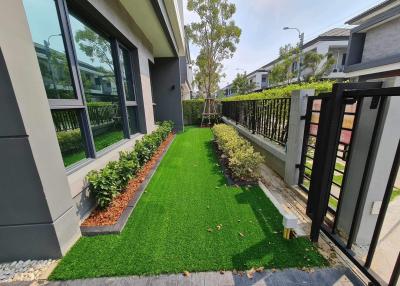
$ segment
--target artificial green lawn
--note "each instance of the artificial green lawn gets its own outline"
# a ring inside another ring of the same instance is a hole
[[[225,186],[225,179],[217,162],[211,145],[212,135],[210,129],[189,128],[177,136],[152,179],[130,218],[123,232],[119,235],[109,235],[81,238],[62,260],[49,279],[58,280],[108,276],[143,275],[166,273],[179,273],[184,271],[241,270],[249,269],[253,266],[264,266],[268,268],[306,267],[327,265],[326,261],[317,251],[309,240],[304,237],[285,241],[282,236],[282,217],[259,187],[244,188]],[[218,223],[222,225],[221,229],[217,230]]]

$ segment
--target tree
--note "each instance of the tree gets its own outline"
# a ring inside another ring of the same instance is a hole
[[[208,92],[207,87],[210,86],[209,90],[212,93],[218,90],[218,84],[220,80],[224,75],[222,72],[222,64],[217,65],[211,74],[204,72],[207,68],[208,62],[205,51],[201,50],[195,62],[196,70],[195,68],[194,82],[197,87],[199,91],[200,96],[204,98],[207,96]]]
[[[198,68],[195,78],[198,85],[199,90],[203,90],[207,97],[217,91],[219,82],[221,78],[222,65],[222,61],[232,57],[236,49],[241,33],[241,29],[235,25],[235,22],[231,19],[236,11],[236,6],[230,3],[226,0],[188,0],[187,6],[188,10],[194,12],[199,16],[200,20],[192,23],[186,27],[187,36],[191,39],[194,44],[200,47],[200,53],[196,60],[196,64]]]
[[[273,67],[270,73],[270,82],[276,84],[281,83],[285,83],[289,84],[291,79],[295,76],[293,73],[291,68],[294,62],[298,59],[299,51],[299,47],[294,47],[288,44],[280,48],[279,55],[279,61]]]
[[[307,81],[319,80],[331,69],[335,62],[335,60],[332,54],[330,53],[325,54],[327,55],[320,54],[315,51],[311,51],[307,53],[306,53],[304,57],[303,64],[303,70],[309,69],[311,73],[307,73],[305,76]]]
[[[86,27],[82,30],[78,30],[75,34],[75,40],[79,45],[80,50],[85,53],[86,56],[90,58],[93,63],[95,59],[98,59],[101,63],[105,63],[110,69],[113,74],[114,72],[114,66],[113,64],[111,46],[109,42],[105,39],[90,29]]]
[[[238,73],[232,83],[233,89],[237,94],[246,94],[254,89],[256,86],[254,82],[250,82],[247,76],[246,72],[245,72],[242,74]]]

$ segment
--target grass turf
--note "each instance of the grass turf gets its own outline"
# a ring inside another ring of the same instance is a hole
[[[129,220],[123,232],[119,235],[108,235],[93,237],[82,237],[61,261],[49,278],[53,280],[60,280],[95,277],[134,275],[149,275],[153,274],[219,270],[244,270],[256,266],[264,266],[268,268],[280,268],[328,265],[326,260],[319,254],[310,241],[305,238],[284,240],[282,236],[282,217],[273,205],[258,187],[244,188],[225,186],[225,179],[217,162],[211,144],[212,136],[211,129],[187,128],[185,132],[178,135],[157,170]],[[223,226],[217,231],[218,224]]]
[[[125,138],[121,130],[113,130],[106,133],[103,133],[99,135],[94,136],[94,140],[96,151],[99,151]],[[73,153],[64,154],[63,156],[64,166],[67,167],[77,162],[86,158],[85,150],[81,150]]]

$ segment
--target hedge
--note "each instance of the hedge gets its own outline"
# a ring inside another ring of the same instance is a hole
[[[129,182],[137,173],[140,169],[154,154],[163,141],[165,140],[172,130],[173,124],[171,121],[166,121],[161,123],[157,129],[150,134],[144,136],[140,141],[136,143],[133,150],[120,153],[119,161],[112,161],[107,164],[106,167],[100,170],[92,170],[87,174],[87,178],[90,192],[94,197],[99,209],[107,208],[118,194],[124,191]]]
[[[219,148],[228,160],[228,166],[235,178],[243,180],[253,181],[259,178],[259,167],[263,159],[260,153],[254,151],[254,149],[250,142],[240,136],[234,128],[225,124],[216,124],[212,129],[214,136]]]
[[[291,84],[283,87],[279,87],[273,88],[260,92],[243,95],[237,95],[225,98],[220,101],[232,101],[245,100],[264,99],[280,97],[287,97],[291,96],[292,91],[296,90],[305,89],[315,89],[317,94],[321,92],[328,92],[332,90],[333,81],[319,81],[321,82],[316,82],[296,84]]]
[[[203,109],[204,103],[204,99],[194,99],[192,100],[183,100],[183,110],[184,124],[189,125],[197,125],[201,124],[201,120]]]

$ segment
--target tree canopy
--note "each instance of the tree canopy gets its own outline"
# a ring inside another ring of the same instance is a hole
[[[254,82],[250,82],[247,76],[246,72],[245,72],[242,74],[238,73],[232,83],[232,86],[235,93],[240,94],[246,94],[253,90],[256,86]]]
[[[299,47],[294,47],[288,44],[280,48],[279,55],[279,60],[273,67],[270,73],[270,82],[276,84],[280,83],[284,83],[289,84],[291,79],[295,76],[291,68],[294,62],[298,61],[299,53]]]
[[[309,51],[304,56],[302,68],[304,70],[309,69],[310,73],[305,73],[306,81],[320,80],[332,67],[335,63],[335,60],[332,54],[330,53],[325,54],[325,55],[317,53],[316,51]]]
[[[196,13],[199,17],[199,21],[192,23],[185,28],[186,32],[191,41],[200,48],[200,53],[196,60],[197,72],[195,76],[195,80],[200,92],[203,91],[206,96],[210,96],[217,91],[219,82],[222,75],[222,62],[226,59],[231,58],[236,50],[236,46],[239,42],[241,33],[241,29],[235,25],[235,22],[231,19],[236,11],[236,6],[226,0],[188,0],[187,6],[188,10]]]

